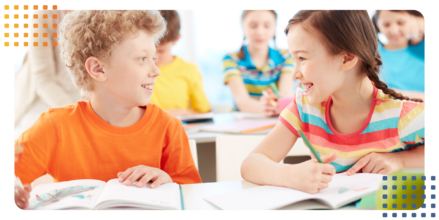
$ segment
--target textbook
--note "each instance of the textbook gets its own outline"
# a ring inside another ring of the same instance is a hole
[[[184,122],[189,122],[202,121],[213,120],[214,114],[215,113],[209,112],[207,113],[193,115],[181,116],[175,117],[178,119]]]
[[[262,130],[274,127],[277,123],[278,122],[278,118],[271,118],[267,119],[246,119],[235,121],[230,123],[222,124],[217,124],[204,126],[201,130],[203,131],[210,132],[236,133],[242,133],[240,134],[250,133],[255,131]]]
[[[83,180],[75,180],[63,182],[38,185],[30,193],[29,205],[27,209],[42,210],[75,209],[167,209],[182,210],[179,185],[175,183],[169,183],[163,184],[153,189],[149,188],[149,183],[141,188],[136,187],[137,182],[134,182],[131,186],[127,186],[119,182],[118,179],[112,179],[107,182],[96,180],[87,179]]]
[[[294,210],[294,206],[300,207],[300,209],[336,209],[376,192],[379,187],[384,175],[378,174],[358,173],[350,176],[343,173],[334,175],[328,187],[315,194],[311,194],[296,190],[284,187],[270,186],[260,186],[235,192],[206,197],[205,200],[222,209],[229,210],[269,210],[280,209],[286,206],[291,206]]]

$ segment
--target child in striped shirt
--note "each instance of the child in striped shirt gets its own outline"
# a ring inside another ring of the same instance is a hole
[[[347,176],[357,172],[387,174],[406,168],[424,168],[424,106],[421,100],[410,99],[388,88],[378,77],[379,67],[382,63],[378,51],[377,38],[371,22],[366,11],[332,11],[300,11],[290,21],[285,31],[291,56],[295,59],[294,79],[299,79],[304,89],[298,88],[294,99],[281,114],[279,123],[244,161],[241,168],[243,178],[249,181],[265,185],[274,185],[288,187],[310,193],[316,193],[327,187],[334,173],[347,171]],[[323,160],[323,164],[317,163],[315,159],[292,165],[279,163],[286,155],[297,140],[299,129],[304,133]]]

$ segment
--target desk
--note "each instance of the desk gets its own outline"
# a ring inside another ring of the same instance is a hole
[[[216,182],[216,147],[215,142],[217,136],[228,135],[232,135],[234,134],[226,133],[204,132],[198,132],[196,133],[188,134],[188,138],[196,140],[197,147],[198,163],[199,171],[201,178],[203,182]],[[213,122],[206,122],[205,125],[212,124],[222,124],[229,123],[233,122],[237,120],[231,111],[230,113],[215,113],[214,115]],[[245,135],[255,135],[268,134],[272,128],[258,131],[247,134]]]
[[[204,198],[209,196],[226,193],[239,191],[244,189],[248,189],[259,185],[243,180],[241,181],[217,182],[213,183],[187,184],[181,185],[182,192],[185,210],[220,210],[219,208],[208,202]],[[318,204],[311,200],[304,203],[299,204],[294,204],[281,208],[281,210],[301,210],[304,206],[308,206],[312,205],[316,209],[320,209],[325,206]],[[356,206],[351,204],[340,208],[339,210],[355,210]]]

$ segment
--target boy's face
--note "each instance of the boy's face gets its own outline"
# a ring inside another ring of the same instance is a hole
[[[163,42],[156,46],[156,55],[157,61],[156,59],[155,63],[157,66],[161,66],[163,65],[170,60],[171,60],[172,55],[171,52],[172,47],[177,43],[180,37],[179,35],[178,38],[172,41],[167,42]]]
[[[103,67],[104,72],[107,74],[107,79],[103,84],[104,90],[107,96],[114,101],[121,103],[125,107],[145,106],[149,104],[153,90],[152,88],[155,82],[155,78],[160,75],[160,71],[154,63],[156,49],[155,48],[153,36],[143,30],[137,32],[137,35],[129,35],[118,45],[114,49],[110,58]]]

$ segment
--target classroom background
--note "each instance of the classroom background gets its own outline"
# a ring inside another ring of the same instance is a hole
[[[222,60],[227,53],[239,50],[242,44],[243,33],[240,22],[241,18],[242,10],[237,10],[231,9],[227,11],[227,16],[223,16],[225,11],[205,10],[176,10],[179,14],[181,22],[181,38],[172,49],[172,54],[180,57],[184,60],[196,64],[203,78],[203,84],[204,90],[212,107],[212,111],[216,113],[220,113],[233,107],[233,98],[230,90],[228,86],[224,85],[223,80]],[[282,49],[287,49],[287,43],[284,29],[293,15],[300,10],[275,10],[278,15],[276,33],[276,47]],[[27,47],[14,48],[14,65],[15,75],[20,69],[28,49]],[[380,41],[384,43],[387,41],[384,35],[380,33],[379,36]],[[372,17],[376,10],[368,10],[369,16]],[[24,20],[21,14],[18,22],[23,23]],[[18,38],[19,42],[24,40],[22,35]],[[272,40],[269,46],[274,47]],[[295,91],[296,81],[292,90]],[[22,11],[18,11],[18,14],[25,13]],[[25,30],[17,30],[21,33]]]

